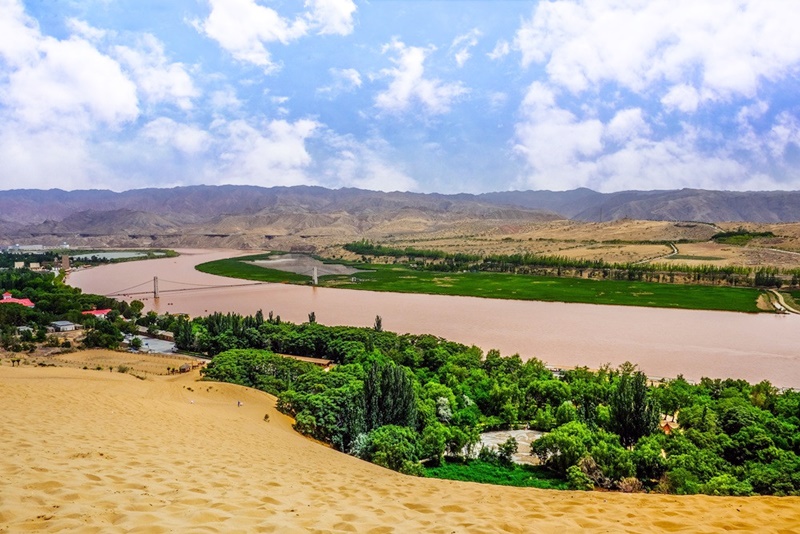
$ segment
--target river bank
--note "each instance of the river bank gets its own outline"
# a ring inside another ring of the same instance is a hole
[[[699,380],[702,376],[742,378],[754,383],[766,379],[780,387],[800,387],[800,316],[702,311],[488,299],[437,295],[384,293],[280,284],[254,284],[202,273],[193,268],[199,263],[253,252],[214,250],[182,250],[179,257],[103,266],[70,274],[69,283],[91,293],[110,294],[137,284],[146,284],[136,291],[152,290],[152,277],[159,277],[160,298],[156,301],[150,293],[129,293],[126,298],[143,300],[146,310],[203,315],[216,311],[252,314],[261,309],[293,322],[304,322],[313,310],[319,323],[371,327],[377,314],[382,317],[384,329],[404,333],[428,333],[487,350],[495,348],[506,354],[519,353],[523,359],[536,357],[553,366],[587,366],[595,369],[606,363],[616,366],[626,361],[637,363],[648,376],[674,377],[682,373],[688,380]]]

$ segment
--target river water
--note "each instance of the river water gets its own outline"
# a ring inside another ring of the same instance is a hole
[[[194,269],[195,264],[246,253],[239,251],[211,250],[182,250],[179,257],[137,261],[96,267],[71,273],[67,282],[89,293],[108,294],[142,284],[129,292],[128,300],[139,298],[151,311],[202,315],[216,311],[249,314],[272,311],[286,321],[303,322],[313,310],[319,323],[333,325],[372,326],[376,315],[381,315],[384,329],[401,333],[429,333],[485,350],[498,349],[504,355],[518,353],[524,359],[535,357],[550,365],[599,367],[607,362],[614,366],[626,361],[634,362],[651,377],[672,377],[682,374],[691,381],[704,376],[742,378],[755,383],[766,378],[776,386],[800,388],[800,316],[777,315],[505,300],[432,295],[387,293],[279,284],[258,284],[201,273]],[[160,299],[131,293],[153,290],[153,276],[159,277]]]

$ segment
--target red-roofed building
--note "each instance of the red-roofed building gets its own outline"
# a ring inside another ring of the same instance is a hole
[[[108,313],[109,313],[113,310],[110,309],[98,309],[100,310],[95,310],[83,311],[82,314],[87,315],[92,315],[98,318],[105,319]]]
[[[0,304],[12,303],[19,304],[31,308],[35,306],[33,302],[27,298],[23,299],[19,299],[13,298],[11,292],[6,292],[2,294],[2,299],[0,300]]]

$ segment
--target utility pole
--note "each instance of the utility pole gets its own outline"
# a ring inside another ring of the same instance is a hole
[[[154,299],[158,299],[159,297],[158,277],[154,276],[153,280],[154,286]]]

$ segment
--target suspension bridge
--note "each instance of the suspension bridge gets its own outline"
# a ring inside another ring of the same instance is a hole
[[[143,295],[151,295],[155,298],[159,298],[160,294],[204,290],[237,287],[241,287],[263,285],[265,282],[256,282],[240,284],[196,284],[166,280],[155,277],[151,280],[148,280],[136,285],[106,294],[103,296],[112,297],[123,297]],[[188,287],[183,287],[167,289],[159,289],[159,282],[179,285]],[[146,286],[152,287],[146,290],[141,289]]]
[[[256,286],[267,284],[269,282],[256,282],[232,284],[199,284],[160,279],[155,275],[152,280],[147,280],[133,286],[105,294],[106,297],[126,297],[144,295],[152,295],[155,300],[159,298],[161,294],[226,288]],[[312,270],[297,274],[306,274],[312,277],[312,283],[316,286],[318,282],[317,268],[315,266]],[[178,285],[182,287],[167,289],[159,289],[159,282]],[[150,286],[153,289],[140,289],[146,286]]]

